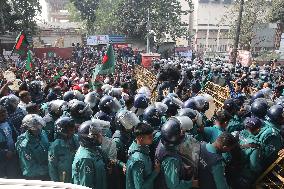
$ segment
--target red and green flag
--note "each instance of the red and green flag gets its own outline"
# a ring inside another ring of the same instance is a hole
[[[12,52],[14,52],[20,55],[25,55],[27,53],[27,49],[29,45],[27,38],[24,32],[21,32],[16,39],[16,43],[15,44]]]
[[[29,49],[27,53],[26,66],[26,70],[31,71],[33,66],[32,63],[32,57],[31,52]]]
[[[96,67],[94,71],[93,72],[93,83],[95,80],[97,75],[105,75],[114,73],[115,67],[115,57],[113,48],[112,44],[109,44],[107,52],[103,57],[101,63],[101,64],[96,65]]]

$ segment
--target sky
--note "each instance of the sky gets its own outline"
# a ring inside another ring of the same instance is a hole
[[[39,15],[38,16],[39,19],[47,20],[47,5],[45,1],[46,0],[39,0],[40,3],[42,7],[42,13]]]

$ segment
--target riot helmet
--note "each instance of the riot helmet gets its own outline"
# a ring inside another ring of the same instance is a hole
[[[121,108],[121,105],[117,99],[112,97],[113,96],[106,95],[104,96],[100,99],[99,105],[99,109],[104,112],[108,114],[114,113],[118,112]]]
[[[93,112],[92,111],[88,104],[85,103],[81,101],[77,101],[73,103],[72,103],[70,107],[69,106],[70,114],[72,117],[73,118],[77,118],[90,119],[92,115]]]
[[[85,147],[92,148],[99,146],[102,144],[102,131],[98,124],[92,121],[84,121],[80,126],[78,130],[79,141],[80,145]]]
[[[99,94],[95,92],[92,92],[88,93],[85,97],[84,102],[88,104],[92,110],[93,109],[98,105],[98,104],[100,100],[99,95]]]
[[[268,104],[266,100],[267,99],[261,98],[257,98],[251,105],[251,111],[252,115],[261,119],[264,119],[265,115],[266,116],[268,108],[269,108]]]
[[[48,103],[48,111],[50,115],[56,118],[59,118],[63,113],[65,111],[68,109],[68,105],[66,101],[62,100],[54,100]]]
[[[22,127],[23,129],[28,131],[32,134],[34,135],[38,135],[43,127],[45,127],[46,124],[43,118],[36,114],[29,114],[25,116],[22,121]]]
[[[281,125],[284,123],[284,115],[283,106],[279,105],[275,105],[273,106],[268,110],[267,115],[268,119],[272,122],[276,124]]]
[[[161,128],[161,139],[162,143],[166,146],[175,146],[179,145],[182,141],[184,137],[182,134],[182,130],[180,124],[177,120],[173,119],[169,119]]]
[[[149,124],[154,128],[158,128],[159,127],[161,123],[161,119],[162,115],[160,111],[155,107],[154,106],[150,106],[146,108],[143,114],[143,120]]]
[[[139,108],[144,109],[148,107],[149,99],[145,96],[147,95],[141,94],[137,94],[134,99],[134,106],[135,108]]]
[[[61,137],[66,138],[70,136],[71,133],[72,135],[74,132],[75,126],[75,122],[72,118],[68,117],[62,117],[58,119],[55,123],[55,138]],[[72,132],[73,130],[73,133]]]
[[[138,125],[139,122],[140,124],[140,121],[138,117],[133,112],[126,110],[121,110],[121,111],[117,113],[116,118],[116,119],[126,130],[130,130],[134,127]]]

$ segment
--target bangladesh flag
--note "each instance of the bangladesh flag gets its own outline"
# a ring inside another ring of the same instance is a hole
[[[31,52],[32,51],[28,50],[27,55],[26,66],[26,70],[31,71],[33,66],[32,63],[32,57]]]
[[[109,44],[108,48],[107,53],[103,56],[101,64],[96,65],[96,67],[94,71],[93,72],[93,83],[95,80],[97,75],[105,75],[114,73],[115,67],[115,57],[113,48],[112,44]]]
[[[12,52],[15,52],[20,55],[25,55],[27,53],[27,49],[29,44],[27,40],[27,38],[24,32],[22,31],[18,36]]]

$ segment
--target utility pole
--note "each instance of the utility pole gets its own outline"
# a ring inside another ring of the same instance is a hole
[[[150,19],[150,10],[148,7],[147,25],[147,33],[148,31],[147,36],[147,50],[146,48],[148,54],[149,52],[150,54],[150,32],[151,28]]]
[[[238,46],[240,37],[241,28],[242,20],[242,16],[244,4],[244,0],[240,0],[240,6],[238,18],[236,32],[235,40],[234,41],[233,52],[233,56],[232,63],[235,64],[236,64],[237,54],[238,50]]]

